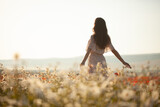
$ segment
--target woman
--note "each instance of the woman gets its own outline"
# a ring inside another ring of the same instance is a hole
[[[127,67],[131,68],[131,67],[128,63],[124,61],[117,51],[116,51],[111,42],[106,25],[105,20],[101,18],[96,18],[94,25],[93,31],[94,33],[91,37],[88,42],[87,48],[87,52],[86,52],[85,56],[80,65],[85,65],[85,63],[88,57],[89,57],[88,62],[89,69],[89,73],[93,73],[95,71],[97,63],[101,63],[102,67],[105,68],[107,67],[106,61],[104,56],[102,55],[106,52],[110,50],[111,50],[114,55]]]

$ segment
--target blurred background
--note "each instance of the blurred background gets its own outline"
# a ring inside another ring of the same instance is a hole
[[[21,59],[33,59],[56,58],[80,58],[85,54],[85,51],[88,40],[92,34],[92,30],[94,23],[95,18],[100,17],[105,19],[110,37],[111,37],[112,43],[121,55],[128,55],[151,54],[160,53],[160,29],[160,1],[158,0],[13,0],[1,0],[0,3],[0,60],[6,60],[13,59],[13,54],[18,53]],[[111,52],[105,54],[106,56],[113,55]],[[160,59],[159,55],[159,57],[155,59]]]

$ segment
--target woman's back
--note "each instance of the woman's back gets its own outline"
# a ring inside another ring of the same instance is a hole
[[[113,44],[107,45],[109,46],[104,49],[99,48],[99,46],[97,46],[94,39],[94,35],[92,35],[88,42],[87,48],[86,51],[91,50],[91,53],[88,60],[89,72],[91,73],[95,71],[97,64],[98,63],[100,63],[104,69],[105,68],[107,67],[107,66],[105,58],[103,55],[104,53],[109,51],[110,50],[114,49],[112,45]]]
[[[92,35],[89,40],[87,46],[86,51],[88,51],[88,49],[91,49],[91,53],[92,52],[99,54],[104,54],[104,53],[114,49],[113,45],[112,44],[111,42],[108,46],[107,45],[105,49],[103,49],[99,48],[99,47],[96,43],[94,39],[94,35]]]

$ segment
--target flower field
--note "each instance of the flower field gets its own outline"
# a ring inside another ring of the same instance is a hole
[[[37,107],[160,107],[160,74],[159,70],[152,70],[140,72],[132,71],[127,71],[127,69],[118,70],[114,72],[108,69],[102,69],[100,66],[97,66],[97,72],[90,74],[87,73],[87,69],[84,67],[81,68],[81,71],[77,72],[73,71],[52,71],[51,73],[51,68],[47,68],[45,72],[35,72],[37,73],[27,71],[23,69],[19,69],[15,68],[11,70],[2,67],[0,75],[0,107],[7,107],[5,106],[14,107],[32,107],[30,106]],[[108,73],[104,72],[107,70]]]

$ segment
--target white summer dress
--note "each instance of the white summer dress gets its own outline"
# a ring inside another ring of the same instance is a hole
[[[101,64],[103,68],[106,68],[107,66],[105,58],[103,55],[104,53],[110,51],[114,49],[113,45],[112,44],[112,43],[107,47],[105,49],[101,49],[96,45],[93,35],[92,35],[88,42],[87,48],[86,51],[88,51],[88,49],[91,49],[91,52],[88,59],[89,73],[93,73],[95,70],[98,62],[99,63]]]

